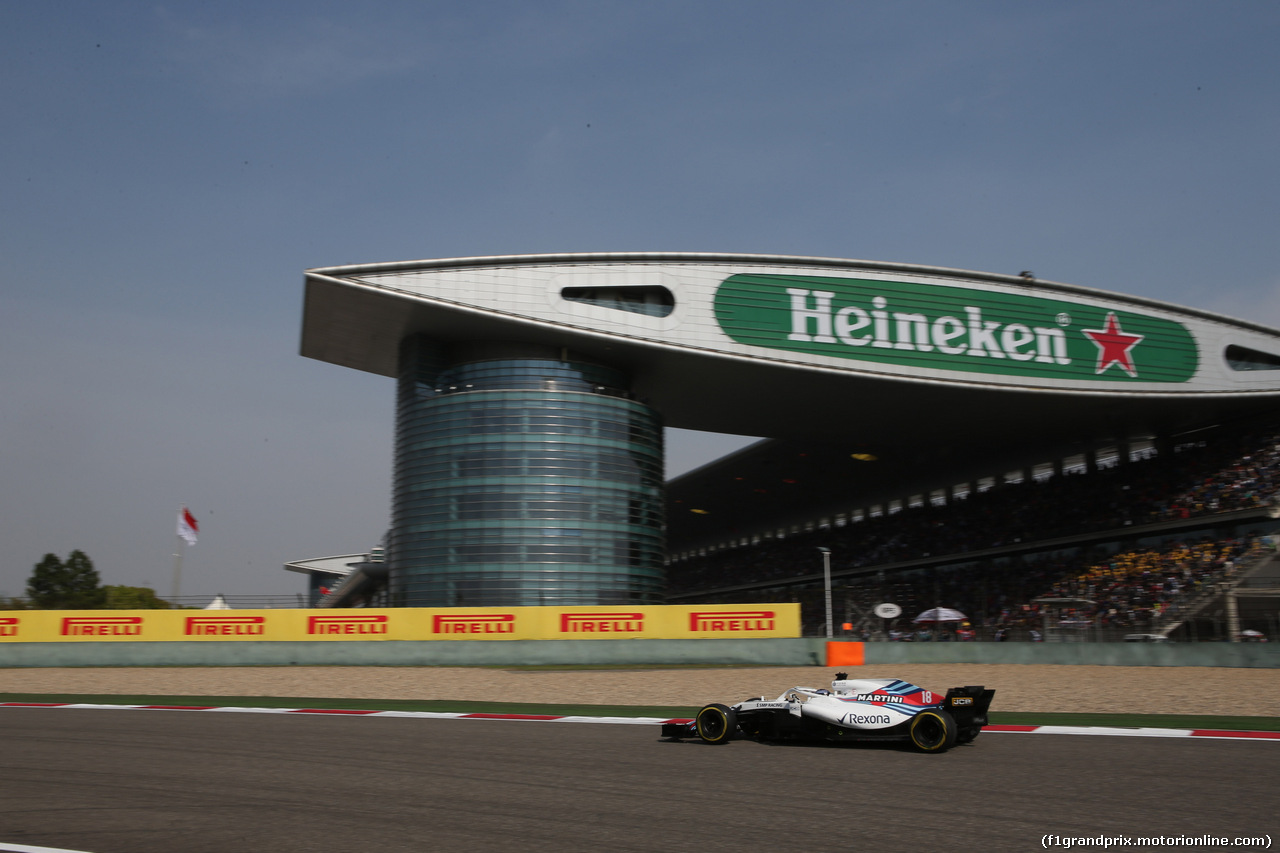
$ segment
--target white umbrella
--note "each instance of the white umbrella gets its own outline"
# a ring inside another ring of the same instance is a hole
[[[223,610],[232,609],[221,594],[218,594],[211,602],[202,609],[210,610]]]
[[[920,614],[911,621],[916,622],[940,622],[963,621],[969,617],[957,610],[946,608],[934,608],[925,611]]]

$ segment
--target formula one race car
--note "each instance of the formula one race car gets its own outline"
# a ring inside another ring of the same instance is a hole
[[[973,686],[951,688],[944,696],[903,681],[892,679],[848,679],[844,672],[837,674],[830,690],[795,686],[771,702],[760,696],[731,706],[710,703],[701,709],[694,720],[662,723],[662,737],[678,738],[697,737],[709,744],[723,744],[738,736],[764,741],[907,741],[923,752],[940,753],[955,745],[973,741],[987,722],[987,712],[995,691]]]

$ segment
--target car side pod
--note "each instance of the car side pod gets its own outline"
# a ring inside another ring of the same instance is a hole
[[[713,703],[702,708],[698,713],[695,719],[695,728],[700,739],[707,744],[720,745],[728,742],[737,731],[737,720],[735,711],[727,706],[719,703]]]

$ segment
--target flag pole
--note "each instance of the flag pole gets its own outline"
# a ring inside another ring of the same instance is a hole
[[[178,600],[181,594],[181,574],[183,555],[187,546],[194,544],[198,530],[197,522],[185,505],[180,507],[178,511],[176,536],[177,540],[177,549],[174,555],[175,560],[172,593],[172,606],[178,608]]]
[[[175,555],[172,601],[173,607],[178,607],[178,600],[180,596],[182,557],[186,546],[194,545],[197,540],[198,528],[198,522],[185,505],[179,508],[176,534],[178,539],[177,551]]]

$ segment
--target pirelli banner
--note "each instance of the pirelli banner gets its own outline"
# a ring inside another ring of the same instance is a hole
[[[800,636],[799,604],[773,604],[623,607],[416,608],[200,611],[192,610],[76,611],[0,611],[0,643],[13,642],[338,641],[713,639],[795,638]]]

